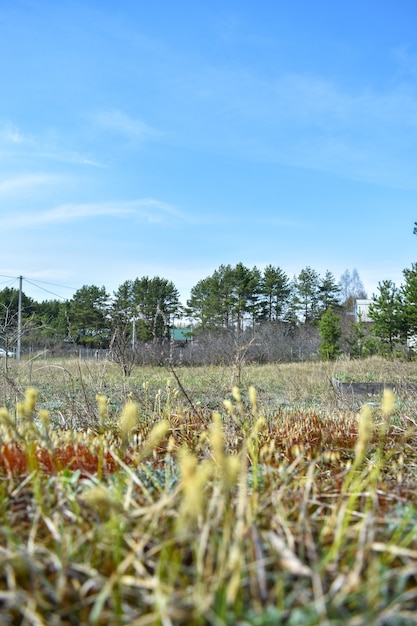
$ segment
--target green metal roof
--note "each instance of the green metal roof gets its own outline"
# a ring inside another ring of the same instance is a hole
[[[192,330],[188,328],[172,328],[170,332],[171,334],[171,338],[175,341],[190,341],[192,338]]]

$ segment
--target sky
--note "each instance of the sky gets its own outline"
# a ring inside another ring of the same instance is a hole
[[[291,278],[308,266],[323,276],[328,269],[338,281],[345,271],[356,269],[370,298],[384,279],[401,285],[404,270],[416,262],[417,238],[412,232],[417,215],[417,2],[411,0],[124,0],[2,0],[0,10],[0,289],[18,286],[17,278],[22,275],[24,293],[38,301],[70,297],[84,285],[104,286],[111,295],[128,279],[159,276],[173,282],[185,304],[193,286],[224,264],[281,268]]]

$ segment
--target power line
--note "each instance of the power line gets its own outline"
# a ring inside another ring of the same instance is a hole
[[[67,298],[42,287],[39,283],[52,286],[57,287],[64,289],[68,289],[74,292],[76,291],[76,288],[65,285],[61,285],[54,283],[49,282],[40,280],[34,282],[23,276],[18,277],[14,277],[0,274],[0,277],[3,278],[11,279],[11,282],[7,281],[1,284],[7,284],[5,283],[12,284],[16,281],[24,280],[31,285],[62,300],[66,300]]]
[[[26,278],[25,277],[25,281],[33,286],[54,296],[63,300],[64,300],[68,299],[55,293],[40,286]]]
[[[22,295],[23,291],[22,287],[24,278],[21,274],[18,278],[4,275],[0,275],[3,278],[8,278],[7,283],[12,284],[17,280],[19,281],[18,296],[18,322],[17,341],[16,360],[20,362],[21,352],[21,346],[22,324]],[[25,277],[26,282],[33,286],[46,292],[56,297],[65,300],[67,299],[33,282],[26,278]],[[45,284],[49,284],[55,286],[60,286],[55,284],[44,281],[39,281]],[[73,288],[67,287],[63,287],[66,288],[71,289]]]
[[[75,291],[77,290],[77,288],[59,284],[49,282],[36,279],[37,283],[40,283],[52,286],[58,287]],[[28,278],[24,277],[23,277],[26,281],[30,282]],[[38,286],[34,283],[30,283],[33,284],[36,286]]]
[[[5,278],[16,280],[19,280],[19,277],[4,275],[0,275],[0,277]]]
[[[11,285],[18,279],[14,279],[10,280],[7,280],[0,283],[0,285]]]

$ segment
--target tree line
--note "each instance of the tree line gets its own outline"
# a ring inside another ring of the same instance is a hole
[[[357,270],[346,270],[338,282],[329,270],[322,276],[309,265],[291,279],[280,267],[269,265],[262,270],[256,267],[247,267],[241,262],[234,266],[222,264],[209,276],[199,281],[192,289],[185,305],[180,302],[180,295],[173,282],[161,277],[145,277],[124,281],[111,296],[104,286],[84,285],[68,301],[54,300],[36,301],[21,293],[21,339],[23,348],[57,350],[59,346],[79,346],[110,350],[122,362],[134,363],[156,354],[165,358],[168,350],[172,359],[172,328],[187,325],[189,338],[193,337],[193,348],[183,332],[181,359],[223,361],[227,355],[241,354],[259,360],[308,358],[319,353],[322,358],[335,358],[341,351],[356,356],[382,351],[393,353],[417,334],[417,266],[404,271],[404,285],[399,289],[390,281],[382,281],[369,309],[373,327],[353,318],[354,302],[367,296]],[[6,288],[0,291],[0,345],[9,351],[15,346],[18,332],[18,289]],[[165,351],[160,347],[171,344]]]
[[[386,354],[392,355],[407,346],[414,349],[417,345],[417,264],[412,264],[411,268],[403,270],[404,283],[398,288],[392,280],[384,280],[378,284],[378,294],[373,297],[370,307],[369,315],[372,320],[372,333],[379,340],[382,351]]]

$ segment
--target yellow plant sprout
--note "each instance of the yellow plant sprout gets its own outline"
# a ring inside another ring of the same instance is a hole
[[[247,438],[247,447],[253,464],[257,465],[258,461],[259,445],[259,435],[266,423],[264,418],[258,418],[249,435]]]
[[[384,392],[381,407],[382,412],[385,417],[389,417],[394,411],[395,405],[395,395],[391,389],[385,389]]]
[[[106,518],[113,513],[120,513],[123,509],[121,503],[114,499],[109,490],[101,485],[97,485],[84,492],[81,498],[83,502],[98,513],[101,517]]]
[[[176,443],[175,438],[171,435],[168,440],[167,449],[167,453],[170,454],[176,449]]]
[[[223,401],[223,404],[227,411],[232,415],[236,414],[235,413],[235,410],[233,405],[231,401],[227,399]]]
[[[232,394],[236,402],[239,403],[241,402],[241,396],[239,388],[236,386],[235,385],[232,389]]]
[[[159,444],[163,441],[170,429],[169,423],[165,419],[155,425],[152,429],[143,446],[140,452],[140,460],[142,460],[152,453]]]
[[[45,431],[46,433],[50,425],[50,415],[49,411],[45,409],[40,409],[39,414],[40,421]]]
[[[198,459],[186,448],[184,447],[179,450],[179,458],[182,486],[185,488],[187,488],[189,484],[195,473],[198,462]]]
[[[232,395],[237,405],[237,408],[242,417],[243,418],[245,414],[245,409],[244,405],[239,388],[235,385],[232,389]]]
[[[205,488],[209,481],[212,474],[212,463],[206,460],[199,464],[197,458],[186,448],[182,448],[179,453],[179,464],[181,479],[182,494],[183,495],[178,522],[178,529],[180,532],[188,528],[189,525],[195,523],[203,511],[206,499]]]
[[[368,444],[372,436],[373,428],[373,419],[372,410],[369,405],[362,406],[362,408],[358,416],[358,437],[355,448],[355,465],[359,464],[364,458]]]
[[[28,388],[25,393],[25,397],[23,402],[19,402],[17,405],[17,413],[20,417],[28,419],[32,417],[35,411],[38,394],[37,390],[33,388]]]
[[[212,450],[214,462],[222,481],[224,487],[227,489],[233,486],[236,482],[239,474],[240,466],[240,461],[238,456],[226,456],[224,448],[224,434],[221,422],[221,416],[217,413],[213,413],[213,421],[210,430],[210,434],[209,438]]]
[[[265,427],[266,423],[265,419],[261,417],[257,419],[257,420],[252,431],[253,437],[257,437],[264,427]]]
[[[228,489],[232,488],[236,484],[238,480],[241,468],[241,460],[239,456],[228,456],[225,463],[224,470],[222,478],[224,486]]]
[[[107,419],[108,415],[108,403],[107,398],[103,395],[99,393],[96,395],[96,399],[98,407],[99,423],[101,428],[103,427],[106,419]]]
[[[258,415],[257,396],[256,388],[254,386],[250,386],[248,390],[248,393],[251,406],[255,417]]]
[[[241,468],[240,456],[226,456],[224,445],[224,434],[220,414],[214,412],[213,421],[205,438],[209,440],[212,451],[212,459],[199,462],[197,457],[186,447],[181,448],[178,454],[179,465],[181,478],[182,498],[178,523],[179,530],[183,529],[196,522],[203,513],[205,503],[208,499],[206,493],[210,483],[214,481],[219,482],[221,488],[227,492],[236,484]]]
[[[36,389],[32,388],[28,388],[26,391],[25,395],[24,408],[27,415],[32,415],[35,410],[37,398],[38,398],[38,393]]]
[[[358,436],[355,448],[355,456],[353,462],[350,466],[346,463],[347,472],[342,490],[348,497],[346,501],[339,509],[338,513],[328,520],[326,527],[322,532],[322,536],[334,529],[334,537],[333,544],[325,560],[330,561],[338,555],[346,541],[346,531],[352,520],[353,513],[358,506],[359,498],[366,493],[368,497],[364,506],[364,510],[370,510],[373,505],[373,495],[377,487],[381,469],[386,461],[384,454],[384,444],[387,431],[387,419],[394,409],[394,395],[391,390],[385,390],[381,406],[381,411],[385,420],[380,429],[375,461],[368,465],[369,472],[357,472],[365,458],[374,430],[374,417],[372,409],[369,405],[364,405],[358,415]],[[397,475],[397,481],[401,482],[402,478],[401,471]],[[366,514],[362,519],[366,521]]]
[[[138,421],[139,415],[138,405],[132,401],[128,401],[125,405],[121,415],[119,424],[120,428],[121,436],[123,444],[126,445],[132,432],[136,425]]]
[[[223,466],[224,456],[224,437],[223,430],[221,422],[221,417],[218,413],[214,413],[213,417],[213,421],[210,430],[210,441],[212,449],[213,457],[215,461],[219,466]]]

